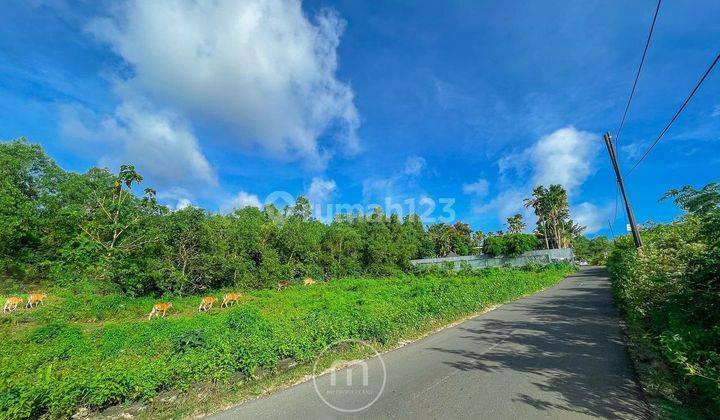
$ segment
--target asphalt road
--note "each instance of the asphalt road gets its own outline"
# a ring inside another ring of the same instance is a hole
[[[258,399],[213,416],[218,419],[233,418],[327,419],[348,417],[421,419],[480,418],[522,419],[527,418],[647,418],[648,412],[635,379],[621,334],[606,272],[603,268],[587,267],[552,288],[514,302],[381,356],[385,364],[386,380],[380,396],[370,407],[355,413],[336,411],[321,400],[311,380],[264,398]],[[333,395],[326,392],[345,385],[347,371],[338,371],[335,378],[325,374],[317,379],[317,387],[330,403],[340,408],[351,410],[361,407],[377,395],[383,377],[381,364],[374,358],[367,362],[367,375],[357,366],[349,367],[353,388]],[[365,387],[367,392],[351,392]]]

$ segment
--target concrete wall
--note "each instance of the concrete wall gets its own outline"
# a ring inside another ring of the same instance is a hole
[[[443,266],[447,263],[452,263],[455,269],[460,269],[464,262],[474,268],[497,267],[508,265],[513,266],[523,266],[531,262],[536,262],[544,264],[561,261],[574,261],[574,255],[571,248],[559,249],[539,250],[526,252],[517,257],[493,257],[484,254],[478,255],[452,257],[411,260],[411,264],[418,267],[427,266]]]

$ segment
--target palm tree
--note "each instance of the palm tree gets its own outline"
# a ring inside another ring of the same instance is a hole
[[[569,247],[571,242],[573,238],[582,234],[586,227],[579,224],[569,219],[564,219],[566,220],[561,221],[560,227],[562,244],[561,242],[562,248]]]
[[[543,186],[541,185],[534,188],[531,197],[524,200],[524,206],[528,208],[532,207],[538,219],[537,224],[537,230],[542,233],[546,244],[546,248],[550,248],[548,233],[547,223],[550,216],[550,209],[548,199],[548,190]]]
[[[524,204],[527,208],[532,207],[538,219],[537,224],[537,230],[544,236],[547,248],[549,249],[552,241],[552,248],[562,248],[568,243],[564,226],[570,219],[567,191],[560,184],[553,184],[548,188],[541,186],[537,186],[533,191],[531,197],[524,200]]]
[[[562,242],[560,226],[562,222],[569,216],[569,208],[567,196],[567,193],[561,185],[557,184],[552,184],[547,191],[547,199],[548,203],[550,220],[552,224],[553,231],[555,238],[556,247],[562,247]]]
[[[523,220],[522,214],[518,213],[513,216],[509,217],[506,222],[508,234],[520,233],[524,230],[526,226]]]

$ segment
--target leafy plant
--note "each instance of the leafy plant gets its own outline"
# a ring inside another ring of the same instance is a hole
[[[208,336],[206,331],[199,329],[194,329],[192,330],[185,331],[176,336],[173,340],[173,351],[176,353],[183,353],[189,350],[194,349],[203,348],[207,346],[208,342]]]
[[[613,283],[616,298],[627,319],[632,338],[646,355],[645,359],[654,359],[657,366],[666,366],[670,375],[660,375],[657,369],[642,368],[657,397],[670,401],[679,400],[711,417],[716,417],[720,410],[720,320],[718,308],[720,297],[720,197],[718,184],[711,184],[699,190],[688,186],[681,189],[669,191],[666,197],[674,198],[677,204],[687,212],[683,217],[669,224],[651,226],[642,231],[644,246],[642,253],[636,253],[630,237],[617,239],[607,262]]]
[[[492,256],[501,256],[516,257],[527,251],[537,249],[540,243],[536,236],[529,234],[516,233],[514,234],[506,234],[490,236],[484,239],[483,252]]]

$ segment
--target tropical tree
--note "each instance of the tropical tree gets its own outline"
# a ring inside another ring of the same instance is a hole
[[[572,245],[574,254],[577,259],[595,265],[605,265],[608,256],[612,247],[612,243],[604,236],[599,236],[589,239],[584,236],[580,235],[573,238]]]
[[[477,252],[481,252],[482,247],[484,241],[486,237],[485,233],[479,230],[474,232],[472,236],[473,244],[473,249],[477,251]]]
[[[582,234],[585,229],[585,227],[569,219],[564,219],[559,222],[558,227],[560,235],[559,234],[560,248],[566,248],[571,246],[572,239]]]
[[[296,201],[293,206],[286,209],[286,213],[287,213],[289,217],[293,217],[299,219],[303,221],[308,221],[312,219],[312,208],[311,204],[307,198],[301,195],[297,197]]]
[[[60,180],[62,171],[43,151],[38,145],[31,145],[24,139],[14,141],[0,144],[0,274],[21,275],[26,265],[34,262],[40,249],[44,231],[53,226],[46,224],[52,214],[48,208],[41,205],[48,197],[56,196],[57,185]]]
[[[339,221],[334,221],[325,232],[322,242],[322,251],[321,258],[324,269],[324,273],[333,277],[338,277],[358,273],[362,270],[360,260],[362,248],[362,238],[359,232],[348,223]]]
[[[402,226],[402,239],[401,243],[405,245],[407,253],[410,259],[426,258],[434,255],[434,245],[432,240],[426,230],[420,218],[417,214],[409,214],[403,219]]]
[[[522,233],[526,226],[525,222],[524,222],[522,214],[519,213],[507,218],[506,224],[507,228],[507,233],[511,234],[518,233]]]
[[[532,191],[532,196],[524,200],[525,207],[529,208],[532,207],[537,217],[536,235],[544,241],[547,248],[563,248],[569,246],[572,238],[580,233],[584,228],[571,220],[567,193],[565,189],[559,184],[554,184],[547,188],[544,186],[538,186]]]
[[[468,224],[459,221],[451,226],[450,231],[453,251],[459,255],[467,255],[471,254],[473,250],[472,229]]]

